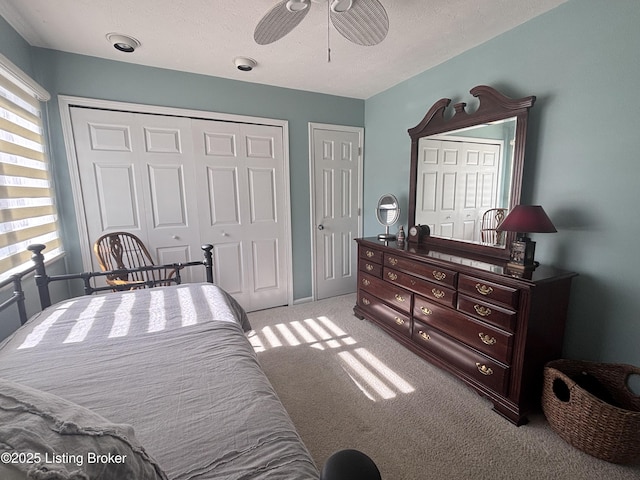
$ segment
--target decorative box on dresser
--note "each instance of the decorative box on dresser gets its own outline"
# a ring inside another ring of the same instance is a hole
[[[506,262],[494,259],[485,259],[428,245],[399,245],[395,242],[384,242],[374,238],[357,239],[359,260],[356,316],[369,320],[380,326],[396,340],[431,363],[448,371],[491,400],[496,411],[517,426],[527,422],[527,414],[539,406],[544,365],[547,361],[561,357],[571,281],[574,273],[544,266],[523,274],[506,270]]]

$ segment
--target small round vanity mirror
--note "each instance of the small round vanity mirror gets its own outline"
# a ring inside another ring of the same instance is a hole
[[[376,214],[379,223],[386,227],[385,232],[378,235],[378,239],[383,240],[396,240],[396,235],[390,233],[390,226],[394,225],[399,220],[400,210],[398,200],[393,194],[385,194],[379,198]]]

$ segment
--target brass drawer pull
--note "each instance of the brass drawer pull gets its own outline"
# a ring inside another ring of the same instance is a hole
[[[438,271],[433,271],[432,274],[435,279],[440,281],[446,278],[446,273]]]
[[[482,284],[479,283],[475,285],[476,290],[481,294],[486,296],[491,294],[493,292],[493,288],[489,286]]]
[[[430,336],[425,332],[423,331],[419,331],[419,335],[425,340],[429,341],[430,340]]]
[[[424,306],[420,308],[421,312],[425,315],[430,315],[434,312],[432,310]]]
[[[393,281],[397,280],[398,276],[398,275],[392,272],[388,272],[388,278],[392,280]]]
[[[400,302],[404,302],[405,300],[405,298],[399,294],[395,294],[395,299]]]
[[[479,333],[479,337],[483,343],[484,343],[487,345],[493,345],[497,342],[495,338],[490,336],[483,333]]]
[[[439,299],[443,298],[445,296],[445,292],[434,288],[433,290],[432,288],[432,293],[434,296],[435,297]]]
[[[485,365],[481,365],[480,363],[476,363],[476,366],[479,372],[484,375],[487,376],[493,375],[493,370]]]
[[[370,300],[365,297],[362,298],[362,303],[365,305],[369,305],[371,303]]]
[[[398,264],[398,260],[396,258],[390,257],[388,260],[389,264],[396,266]]]
[[[364,286],[368,286],[372,283],[371,282],[370,280],[365,278],[366,279],[362,279],[362,283]]]
[[[373,257],[374,255],[375,257],[375,252],[373,251],[367,250],[366,252],[366,256],[369,258]]]
[[[404,325],[405,322],[406,321],[398,317],[395,317],[395,323],[400,326]]]
[[[475,311],[481,316],[485,317],[490,316],[492,312],[490,308],[475,304],[474,307]]]
[[[375,268],[374,266],[370,264],[366,264],[365,267],[365,268],[367,271],[371,271]]]

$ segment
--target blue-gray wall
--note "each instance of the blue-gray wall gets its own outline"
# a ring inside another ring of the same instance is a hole
[[[33,71],[31,61],[31,47],[0,15],[0,52],[26,73],[33,76]]]
[[[382,193],[393,192],[404,198],[408,196],[410,145],[407,129],[416,125],[434,102],[443,97],[476,105],[468,91],[477,84],[491,85],[513,98],[536,94],[538,100],[531,111],[525,166],[522,203],[542,204],[560,233],[537,235],[537,260],[578,272],[572,294],[565,350],[567,357],[640,364],[640,292],[638,278],[640,255],[636,250],[640,236],[640,216],[636,210],[640,205],[640,137],[639,133],[640,103],[638,88],[640,77],[640,0],[573,0],[490,41],[367,100],[365,106],[365,205],[373,206]],[[365,234],[374,234],[380,229],[370,207],[365,213]]]

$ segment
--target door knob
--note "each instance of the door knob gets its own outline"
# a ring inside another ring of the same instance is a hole
[[[318,230],[324,230],[324,226],[321,224],[317,226]]]
[[[179,240],[179,236],[177,235],[172,235],[172,239],[177,240]]]

